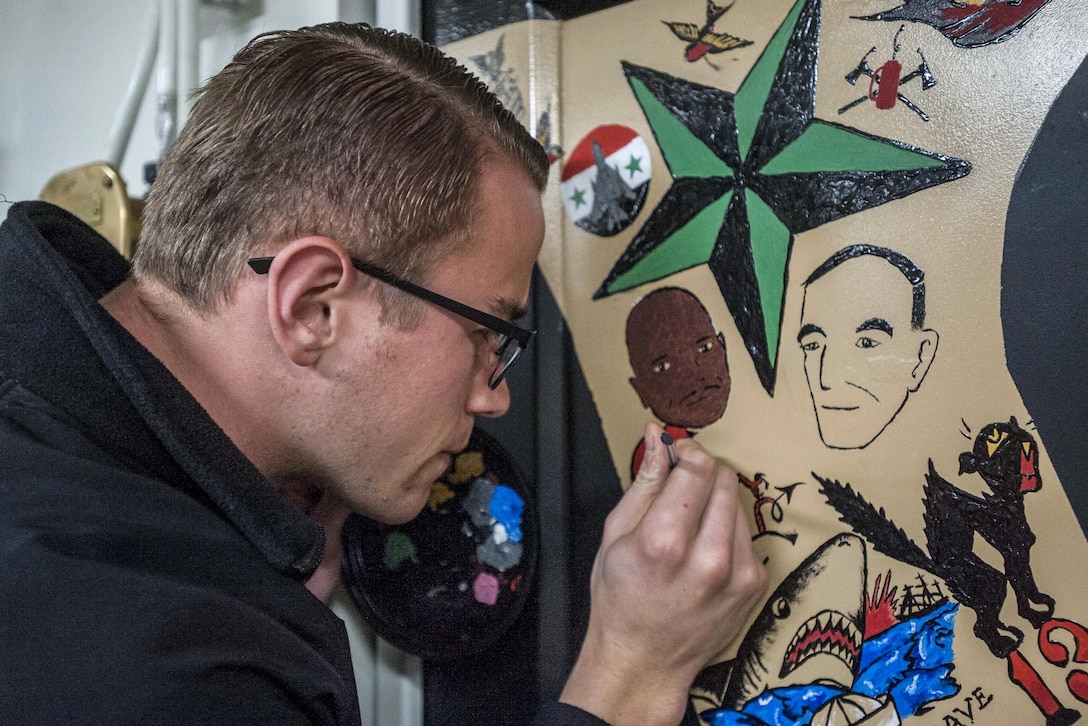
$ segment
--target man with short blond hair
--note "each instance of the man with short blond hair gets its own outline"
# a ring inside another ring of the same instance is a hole
[[[358,724],[361,720],[343,625],[319,600],[331,591],[340,565],[339,529],[350,510],[388,524],[409,521],[424,507],[432,483],[466,444],[476,416],[501,416],[511,403],[504,377],[534,335],[513,322],[523,313],[545,226],[540,198],[548,166],[543,151],[476,79],[436,50],[410,37],[362,26],[333,24],[259,36],[202,90],[186,126],[166,158],[147,206],[143,238],[132,268],[72,216],[42,203],[14,204],[0,230],[0,266],[8,283],[0,294],[0,322],[10,342],[0,353],[0,530],[5,608],[0,709],[16,723]],[[651,424],[643,473],[609,518],[594,570],[589,632],[560,702],[541,723],[665,724],[679,721],[693,677],[739,630],[767,579],[753,555],[733,476],[693,443],[681,441],[679,466],[672,468]]]

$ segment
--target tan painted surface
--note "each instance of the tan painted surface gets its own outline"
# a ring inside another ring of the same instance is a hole
[[[981,493],[986,486],[977,475],[957,476],[959,456],[982,426],[1014,416],[1022,423],[1031,419],[1006,368],[1000,316],[1000,267],[1005,214],[1018,169],[1051,103],[1088,52],[1088,5],[1081,0],[1052,0],[1010,40],[972,49],[959,49],[929,25],[906,23],[899,56],[908,71],[916,64],[920,46],[939,84],[924,93],[916,81],[902,90],[933,119],[927,123],[902,105],[884,112],[867,102],[840,116],[836,110],[864,93],[868,78],[851,87],[843,78],[874,45],[873,67],[890,57],[898,23],[851,20],[895,5],[871,0],[824,0],[815,117],[972,162],[970,175],[795,235],[789,263],[774,397],[762,388],[713,277],[705,265],[594,302],[591,297],[672,182],[653,134],[624,77],[621,59],[734,93],[793,4],[792,0],[739,0],[716,27],[754,44],[710,57],[714,64],[684,60],[682,43],[661,21],[702,22],[704,0],[640,0],[564,23],[537,21],[497,29],[446,48],[476,71],[470,57],[493,48],[504,34],[505,62],[515,73],[525,98],[530,127],[550,103],[553,138],[568,152],[596,125],[612,123],[629,125],[647,141],[654,169],[648,197],[635,223],[613,238],[595,237],[570,224],[557,194],[561,160],[555,164],[546,206],[550,228],[540,262],[571,330],[621,481],[629,482],[628,462],[649,413],[632,388],[624,338],[626,316],[637,299],[660,285],[680,286],[697,294],[726,338],[733,389],[724,417],[696,434],[699,442],[749,478],[759,471],[776,487],[801,482],[776,528],[797,533],[796,545],[764,539],[773,585],[831,536],[846,529],[822,497],[812,473],[850,483],[924,547],[922,487],[929,459],[943,476],[965,490]],[[939,349],[923,383],[876,441],[861,449],[829,449],[820,439],[798,343],[804,278],[834,251],[861,242],[902,251],[926,271],[927,327],[939,331]],[[1030,559],[1039,588],[1057,600],[1056,616],[1087,623],[1088,547],[1040,440],[1043,489],[1026,497],[1027,518],[1038,539]],[[1044,723],[1041,713],[1009,679],[1007,665],[972,635],[974,613],[960,606],[954,645],[959,694],[906,721],[923,724],[967,722],[965,700],[977,688],[994,697],[983,710],[973,703],[974,724]],[[1069,670],[1048,665],[1040,655],[1034,629],[1017,615],[1011,589],[1001,619],[1027,633],[1021,651],[1064,705],[1082,709],[1064,683]],[[917,572],[868,548],[868,583],[891,569],[893,585],[911,582]],[[1001,559],[976,537],[976,551],[1001,570]],[[750,507],[755,499],[742,489],[741,500]]]

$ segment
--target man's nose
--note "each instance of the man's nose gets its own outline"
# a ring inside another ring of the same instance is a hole
[[[490,370],[477,374],[466,408],[471,415],[492,418],[501,416],[507,412],[510,406],[511,398],[506,380],[501,381],[497,387],[492,389],[488,382],[490,378]]]

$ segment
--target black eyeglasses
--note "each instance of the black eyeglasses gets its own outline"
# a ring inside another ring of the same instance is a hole
[[[536,333],[515,325],[507,321],[434,292],[370,264],[351,257],[352,265],[361,272],[487,328],[500,336],[495,352],[498,357],[498,361],[489,379],[489,388],[497,388]],[[255,257],[247,260],[248,265],[258,274],[268,274],[274,257]]]

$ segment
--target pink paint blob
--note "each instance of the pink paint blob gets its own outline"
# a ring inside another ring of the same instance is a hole
[[[497,602],[500,590],[500,583],[494,576],[485,572],[478,574],[473,583],[473,590],[475,598],[478,602],[488,605],[493,605]]]

